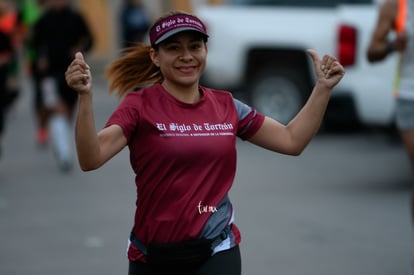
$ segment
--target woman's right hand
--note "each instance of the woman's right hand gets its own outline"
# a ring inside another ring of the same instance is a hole
[[[77,52],[74,59],[69,66],[65,74],[66,81],[69,87],[75,91],[80,95],[90,94],[92,91],[92,77],[89,65],[85,61],[81,52]]]

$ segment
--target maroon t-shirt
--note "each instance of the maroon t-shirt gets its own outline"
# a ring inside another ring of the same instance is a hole
[[[147,244],[151,242],[168,243],[202,237],[211,237],[220,232],[228,223],[232,222],[232,208],[227,196],[234,180],[236,169],[236,137],[247,139],[256,133],[263,123],[264,117],[252,108],[233,98],[230,92],[213,90],[202,87],[202,95],[199,102],[192,104],[183,103],[167,93],[159,83],[148,88],[128,93],[107,122],[106,127],[115,124],[121,127],[127,140],[130,153],[130,162],[136,176],[137,196],[133,233],[142,243]],[[240,242],[240,234],[236,226],[232,226],[231,247]],[[141,253],[131,244],[128,255],[130,260],[142,259]]]

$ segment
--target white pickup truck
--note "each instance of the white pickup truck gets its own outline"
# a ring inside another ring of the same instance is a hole
[[[366,59],[366,48],[377,19],[378,7],[374,0],[228,0],[226,4],[214,6],[202,5],[196,8],[195,13],[205,21],[211,36],[209,40],[209,54],[206,71],[203,77],[203,84],[216,88],[239,92],[247,102],[262,112],[284,123],[288,122],[299,110],[309,95],[314,82],[314,73],[310,58],[305,51],[310,48],[315,50],[321,55],[327,53],[337,56],[346,69],[346,75],[334,91],[327,113],[325,123],[344,123],[378,126],[387,128],[393,125],[394,115],[393,84],[396,56],[390,56],[386,61],[376,64],[369,64]]]

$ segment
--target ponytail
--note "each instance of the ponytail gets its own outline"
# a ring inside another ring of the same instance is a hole
[[[135,46],[125,49],[122,56],[110,64],[105,73],[106,76],[109,82],[109,92],[112,93],[116,92],[119,97],[121,97],[128,92],[138,88],[142,88],[162,81],[162,76],[159,68],[153,64],[149,54],[151,49],[150,45],[140,44],[135,45]]]

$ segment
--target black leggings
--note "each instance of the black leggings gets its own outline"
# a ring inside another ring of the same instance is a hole
[[[202,265],[198,271],[192,274],[186,274],[189,275],[212,275],[210,274],[219,275],[241,275],[241,258],[239,246],[233,248],[228,250],[222,251],[210,257],[208,261]],[[129,270],[128,275],[169,275],[169,273],[163,273],[155,272],[150,269],[148,265],[142,262],[138,261],[129,261]]]

